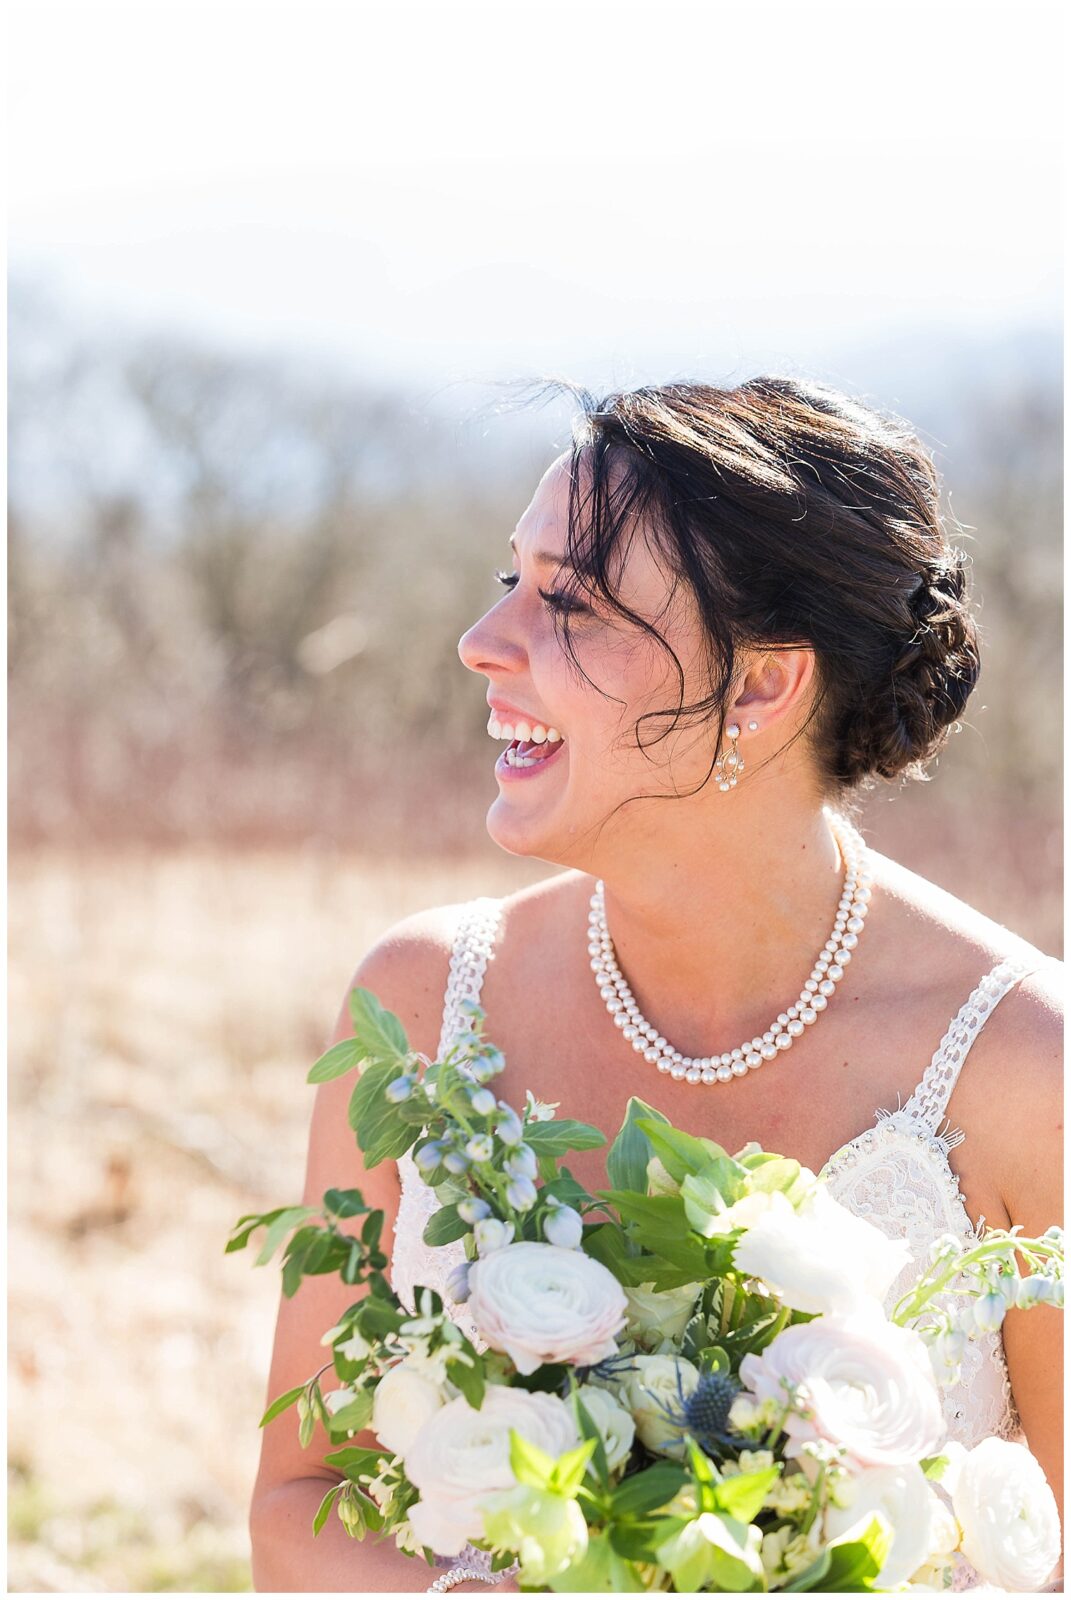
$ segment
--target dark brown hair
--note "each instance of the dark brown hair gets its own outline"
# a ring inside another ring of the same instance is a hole
[[[639,519],[673,573],[694,591],[709,644],[711,693],[705,700],[639,718],[671,718],[662,738],[684,717],[717,721],[708,780],[724,736],[725,706],[739,669],[735,650],[808,646],[815,651],[817,690],[806,724],[825,797],[841,803],[876,778],[928,778],[923,766],[941,749],[979,678],[978,638],[967,591],[968,555],[948,543],[939,507],[939,481],[931,457],[908,425],[819,383],[764,375],[728,389],[690,382],[594,396],[572,384],[553,382],[581,403],[573,427],[567,558],[576,571],[562,587],[597,597],[654,637],[675,661],[683,701],[684,674],[675,652],[654,626],[619,601],[610,573]],[[565,611],[556,618],[570,657],[582,676]]]

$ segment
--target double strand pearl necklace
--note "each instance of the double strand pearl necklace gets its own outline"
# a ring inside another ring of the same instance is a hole
[[[634,1048],[663,1073],[694,1084],[724,1083],[746,1075],[789,1048],[827,1006],[859,940],[871,896],[872,875],[866,866],[867,845],[860,832],[846,819],[824,806],[825,813],[845,864],[845,878],[833,929],[797,1001],[780,1014],[767,1031],[720,1055],[696,1058],[678,1052],[641,1013],[617,963],[606,921],[603,880],[598,880],[590,901],[589,932],[590,965],[610,1015]]]

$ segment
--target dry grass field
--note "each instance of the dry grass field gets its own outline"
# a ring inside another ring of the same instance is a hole
[[[504,892],[553,870],[488,849],[475,859],[412,862],[325,854],[38,850],[15,853],[10,869],[10,1587],[17,1591],[230,1591],[250,1588],[246,1518],[278,1291],[277,1268],[253,1269],[251,1254],[224,1256],[224,1243],[237,1215],[300,1198],[311,1091],[304,1074],[322,1049],[355,962],[387,925],[420,906]],[[1059,839],[1055,821],[1008,814],[964,823],[914,794],[881,812],[867,837],[1054,953],[1060,953]],[[911,818],[921,804],[932,825],[921,829]]]

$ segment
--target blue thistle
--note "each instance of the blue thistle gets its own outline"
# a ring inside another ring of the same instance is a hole
[[[729,1426],[729,1413],[732,1403],[743,1387],[739,1380],[723,1372],[702,1372],[692,1394],[684,1394],[679,1364],[676,1370],[677,1403],[659,1402],[659,1408],[668,1421],[676,1430],[689,1433],[708,1456],[723,1455],[746,1447],[749,1441]]]

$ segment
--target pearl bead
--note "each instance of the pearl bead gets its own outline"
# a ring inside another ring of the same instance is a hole
[[[853,825],[831,813],[829,819],[844,864],[844,878],[832,931],[796,1001],[779,1014],[769,1029],[731,1050],[694,1058],[681,1054],[642,1015],[617,962],[606,918],[603,880],[597,880],[589,911],[589,963],[607,1010],[624,1037],[649,1062],[676,1081],[707,1084],[729,1082],[735,1076],[742,1077],[787,1050],[826,1007],[858,941],[872,894],[872,876],[866,868],[867,845]],[[736,770],[718,786],[723,792],[735,787],[746,763],[734,752],[725,758],[725,765]],[[735,723],[729,727],[730,738],[737,737],[740,729]],[[490,950],[475,944],[472,948],[490,958]],[[755,732],[758,723],[750,722],[748,727]]]

